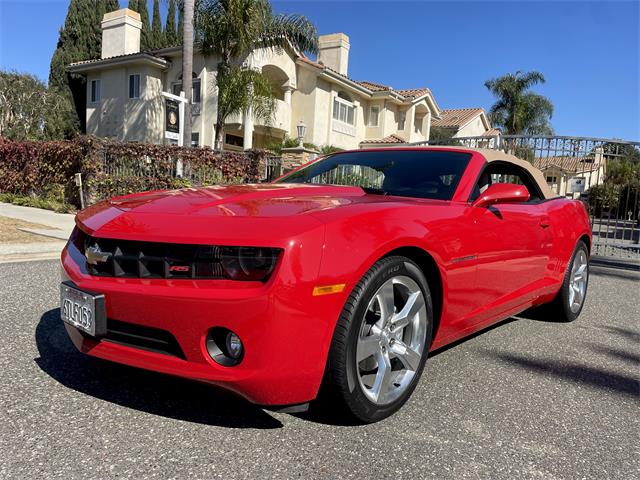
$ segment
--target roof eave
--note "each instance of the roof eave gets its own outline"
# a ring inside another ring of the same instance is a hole
[[[106,67],[143,63],[151,66],[155,66],[162,69],[166,69],[171,65],[171,61],[145,53],[134,54],[134,55],[101,59],[94,62],[86,62],[72,63],[66,67],[66,71],[73,73],[82,73],[102,69]]]
[[[427,91],[424,95],[412,99],[411,103],[414,104],[420,101],[425,100],[429,103],[432,111],[432,119],[439,119],[441,111],[431,91]]]
[[[362,95],[370,97],[372,96],[373,92],[354,81],[330,69],[312,64],[299,58],[296,60],[296,64],[305,67],[312,69],[318,72],[320,77],[326,77],[351,89]]]

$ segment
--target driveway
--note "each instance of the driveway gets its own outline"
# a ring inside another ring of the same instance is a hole
[[[497,479],[614,478],[639,478],[639,346],[640,336],[639,285],[636,273],[594,267],[586,307],[578,322],[564,324],[528,319],[512,319],[436,354],[428,361],[424,376],[409,403],[396,415],[375,425],[353,426],[341,424],[325,413],[297,415],[267,412],[226,393],[207,386],[88,358],[77,353],[67,338],[58,314],[58,264],[54,261],[0,264],[0,345],[0,478],[407,478],[493,478]]]

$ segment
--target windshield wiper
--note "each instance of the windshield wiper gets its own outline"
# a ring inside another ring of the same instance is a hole
[[[390,194],[389,193],[382,189],[373,187],[360,186],[360,187],[365,193],[370,194],[387,196]]]

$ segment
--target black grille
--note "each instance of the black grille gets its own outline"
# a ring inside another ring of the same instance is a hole
[[[99,238],[84,235],[84,242],[76,240],[75,244],[82,243],[83,247],[79,249],[85,254],[93,249],[96,254],[101,256],[101,260],[93,264],[87,261],[87,267],[90,274],[98,276],[107,276],[123,278],[147,278],[220,279],[228,278],[221,264],[221,247],[214,246],[135,241]]]
[[[111,319],[107,319],[107,332],[103,339],[110,342],[132,347],[185,359],[185,356],[177,341],[173,335],[167,331],[160,329],[138,325]]]

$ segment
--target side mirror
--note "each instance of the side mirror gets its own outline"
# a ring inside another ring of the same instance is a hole
[[[487,207],[491,205],[502,203],[512,203],[525,202],[529,200],[530,195],[527,189],[524,185],[501,183],[491,185],[473,203],[473,207]]]

